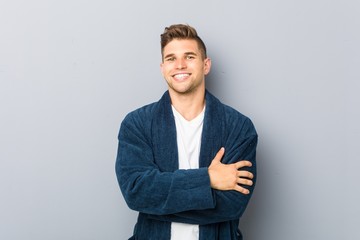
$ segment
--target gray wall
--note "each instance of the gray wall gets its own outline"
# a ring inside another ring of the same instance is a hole
[[[213,63],[212,72],[207,80],[209,89],[223,101],[252,118],[260,135],[258,150],[258,184],[252,200],[241,222],[241,226],[247,240],[359,239],[358,223],[360,195],[359,190],[360,120],[359,105],[360,1],[342,1],[322,0],[304,1],[282,0],[272,1],[216,0],[192,1],[95,1],[65,0],[61,1],[35,0],[14,0],[0,2],[0,225],[0,239],[18,240],[59,239],[89,240],[124,239],[130,236],[137,214],[126,207],[118,188],[114,170],[119,125],[125,114],[131,110],[158,99],[166,87],[159,70],[160,57],[159,36],[165,26],[175,23],[188,23],[196,27],[207,44]]]

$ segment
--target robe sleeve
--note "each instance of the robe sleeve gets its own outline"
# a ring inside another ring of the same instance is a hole
[[[181,212],[169,215],[150,215],[149,217],[154,219],[172,222],[178,222],[203,225],[233,220],[238,220],[244,212],[253,193],[256,181],[256,158],[257,134],[253,125],[248,118],[243,126],[235,126],[228,136],[225,146],[225,154],[222,163],[233,163],[243,159],[252,162],[252,167],[248,168],[242,168],[254,173],[253,185],[245,188],[250,189],[250,194],[246,195],[233,190],[229,191],[212,190],[213,198],[215,201],[214,207],[204,209],[200,209]]]
[[[173,172],[166,172],[160,171],[154,160],[150,138],[146,133],[146,128],[143,123],[135,117],[128,116],[124,120],[120,128],[118,139],[119,139],[116,163],[116,173],[121,191],[129,208],[140,212],[152,215],[167,215],[194,210],[214,208],[215,204],[208,174],[207,168],[202,168],[191,170],[177,170]]]

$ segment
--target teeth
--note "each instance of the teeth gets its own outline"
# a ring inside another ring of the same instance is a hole
[[[181,79],[185,78],[189,76],[189,74],[178,74],[174,76],[176,79]]]

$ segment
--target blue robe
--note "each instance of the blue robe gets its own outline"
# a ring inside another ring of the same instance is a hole
[[[134,235],[129,239],[148,240],[169,240],[171,232],[171,222],[179,222],[199,225],[199,240],[223,240],[242,239],[241,233],[238,228],[240,218],[245,210],[251,195],[247,195],[234,191],[224,191],[211,189],[208,171],[208,167],[221,147],[225,147],[225,153],[222,163],[233,163],[244,158],[252,162],[252,168],[243,168],[250,171],[254,174],[254,186],[246,187],[253,193],[256,177],[256,156],[257,134],[251,120],[232,108],[223,104],[207,91],[205,95],[206,105],[199,161],[199,169],[184,170],[178,169],[178,154],[175,121],[172,110],[170,97],[167,90],[159,101],[140,108],[128,114],[122,122],[118,137],[119,142],[116,163],[116,172],[120,188],[127,204],[132,209],[139,212],[138,219],[134,229]]]

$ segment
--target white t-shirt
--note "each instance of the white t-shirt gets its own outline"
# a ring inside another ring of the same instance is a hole
[[[179,169],[194,169],[199,168],[199,159],[201,143],[201,137],[202,133],[205,108],[197,117],[190,121],[186,120],[174,107],[172,107],[175,120],[177,136],[177,140],[179,163]],[[171,240],[199,240],[199,225],[179,223],[173,222],[171,225]]]

